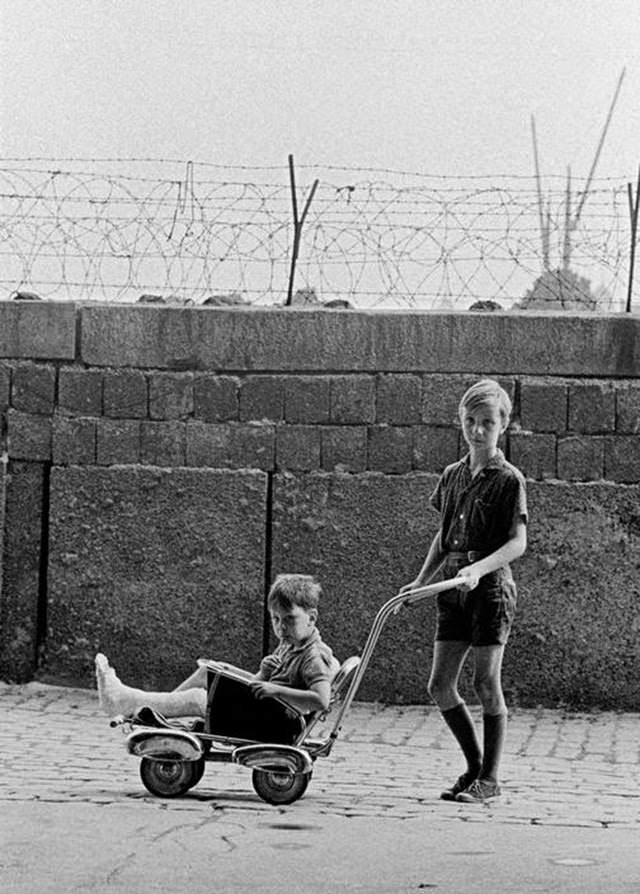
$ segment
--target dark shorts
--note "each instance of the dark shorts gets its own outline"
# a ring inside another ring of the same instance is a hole
[[[436,641],[462,641],[474,646],[504,645],[507,641],[515,615],[516,601],[516,587],[509,570],[500,569],[481,578],[479,585],[473,590],[465,592],[456,589],[443,592],[437,596]]]

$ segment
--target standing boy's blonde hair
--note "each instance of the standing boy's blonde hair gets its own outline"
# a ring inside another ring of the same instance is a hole
[[[462,417],[464,411],[469,409],[473,410],[482,405],[495,403],[505,426],[509,421],[512,409],[511,399],[505,390],[497,381],[487,378],[474,383],[463,395],[458,408],[459,416]]]

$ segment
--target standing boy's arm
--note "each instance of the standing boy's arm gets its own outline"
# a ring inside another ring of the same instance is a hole
[[[508,540],[499,548],[484,558],[460,569],[457,574],[468,579],[466,583],[459,586],[460,590],[472,590],[477,586],[480,578],[513,561],[523,555],[526,549],[527,542],[526,525],[521,516],[513,522]]]
[[[433,539],[422,567],[419,573],[413,582],[401,588],[400,593],[410,590],[425,586],[435,574],[445,557],[445,551],[443,550],[441,538],[441,529],[439,529]]]

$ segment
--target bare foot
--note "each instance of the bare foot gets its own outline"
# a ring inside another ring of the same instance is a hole
[[[119,715],[129,715],[135,712],[137,706],[136,691],[123,684],[117,676],[113,668],[104,654],[98,653],[95,658],[96,679],[100,706],[109,717],[115,717]]]

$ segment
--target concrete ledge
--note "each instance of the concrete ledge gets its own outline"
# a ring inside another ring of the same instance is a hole
[[[75,359],[76,339],[76,319],[77,307],[74,303],[52,302],[40,302],[0,301],[0,358],[28,358],[32,360],[71,360]]]
[[[559,315],[519,312],[493,314],[473,313],[343,311],[254,308],[170,308],[94,305],[81,307],[82,359],[88,365],[172,369],[224,369],[228,371],[405,372],[475,372],[496,375],[514,373],[533,375],[635,377],[640,365],[640,317],[636,315]]]

